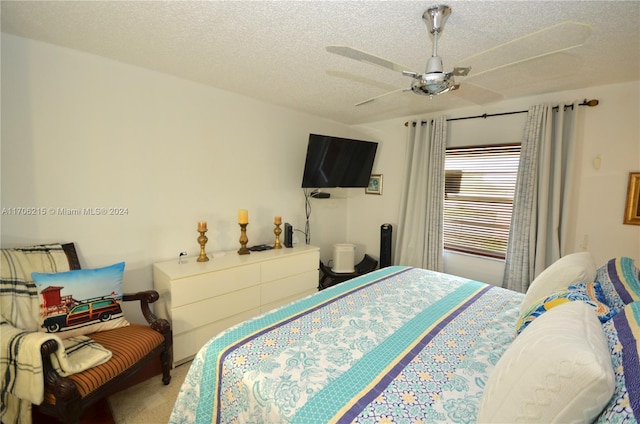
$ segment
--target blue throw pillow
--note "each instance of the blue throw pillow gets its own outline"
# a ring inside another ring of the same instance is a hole
[[[122,281],[125,263],[121,262],[107,267],[96,269],[77,270],[55,273],[32,273],[32,278],[37,288],[40,305],[40,330],[57,334],[62,338],[88,334],[129,325],[123,315],[121,304],[123,296]]]

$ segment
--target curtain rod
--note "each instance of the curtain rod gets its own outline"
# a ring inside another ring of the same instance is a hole
[[[520,111],[516,111],[499,113],[491,114],[485,114],[473,116],[446,119],[446,121],[452,121],[472,119],[483,118],[485,119],[489,117],[508,115],[524,113],[528,113],[528,110],[522,110]],[[584,99],[584,101],[577,106],[584,106],[595,107],[600,103],[597,99],[592,99],[590,100]],[[552,110],[558,110],[560,106],[555,106]],[[564,105],[565,108],[569,107],[573,107],[572,103],[571,105]],[[425,124],[429,121],[421,121],[421,124]],[[409,126],[409,122],[405,122],[405,126]]]

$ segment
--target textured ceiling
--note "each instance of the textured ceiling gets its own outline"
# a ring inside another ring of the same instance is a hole
[[[422,71],[432,50],[432,43],[421,16],[435,2],[411,1],[112,1],[2,1],[1,5],[1,29],[5,32],[87,52],[180,77],[349,124],[359,123],[486,103],[496,100],[640,79],[640,1],[447,1],[452,11],[438,44],[438,52],[444,62],[445,72],[455,65],[472,66],[471,74],[463,81],[459,90],[432,98],[400,91],[359,106],[355,104],[391,91],[409,87],[411,79],[393,71],[329,53],[324,49],[328,45],[345,45],[383,57],[412,69]]]

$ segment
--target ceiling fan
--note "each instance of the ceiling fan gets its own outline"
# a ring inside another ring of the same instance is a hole
[[[360,102],[354,106],[364,105],[394,93],[410,91],[416,94],[432,97],[461,88],[455,77],[467,77],[473,67],[475,71],[471,78],[514,65],[562,52],[582,45],[591,32],[591,26],[576,22],[563,22],[505,43],[470,57],[460,62],[466,66],[456,66],[449,72],[443,71],[443,62],[438,53],[438,39],[451,12],[451,8],[446,5],[436,5],[427,9],[422,17],[433,40],[432,56],[428,59],[424,73],[417,72],[409,68],[373,54],[352,47],[341,45],[325,46],[328,52],[359,61],[397,71],[413,79],[410,88],[403,88],[387,92]],[[502,99],[502,95],[494,91],[465,82],[465,90],[455,91],[461,95],[466,90],[466,97],[477,103],[486,103]]]
[[[451,7],[444,5],[438,5],[430,8],[424,13],[422,18],[426,24],[429,31],[433,38],[433,52],[427,63],[425,72],[421,74],[411,71],[404,70],[403,75],[412,77],[414,80],[411,85],[411,89],[415,94],[427,95],[431,97],[459,88],[459,85],[455,83],[455,76],[467,76],[472,68],[468,67],[455,67],[452,72],[443,72],[443,63],[437,52],[437,43],[439,34],[443,31],[447,19],[451,12]]]

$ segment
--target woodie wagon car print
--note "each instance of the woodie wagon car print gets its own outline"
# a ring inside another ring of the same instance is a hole
[[[58,332],[61,328],[90,323],[98,320],[104,322],[109,320],[115,315],[123,313],[119,304],[114,298],[106,298],[83,303],[73,307],[67,314],[63,314],[47,317],[41,326],[51,333]]]

